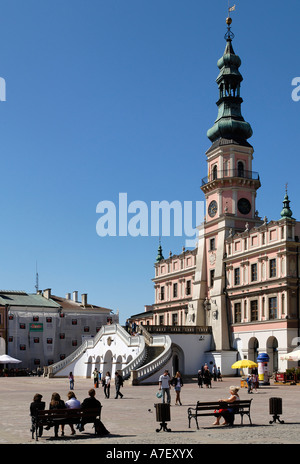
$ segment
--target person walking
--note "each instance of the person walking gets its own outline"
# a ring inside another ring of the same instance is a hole
[[[182,405],[180,395],[183,384],[182,378],[180,372],[178,371],[175,376],[172,380],[171,384],[174,386],[176,394],[175,406],[176,405]]]
[[[163,403],[165,403],[165,394],[167,397],[167,403],[169,404],[171,403],[170,386],[170,379],[169,375],[168,370],[165,370],[163,374],[159,377],[159,390],[162,390],[163,396]]]
[[[246,380],[247,386],[248,395],[249,394],[253,393],[252,391],[253,387],[251,374],[250,376],[249,374]]]
[[[217,381],[217,368],[215,364],[213,366],[212,372],[214,381]]]
[[[120,391],[120,389],[123,385],[123,377],[116,370],[115,377],[115,383],[116,393],[115,400],[116,398],[117,400],[119,395],[122,400],[123,397],[123,395]]]
[[[204,366],[203,379],[204,383],[206,387],[207,388],[211,387],[211,374],[207,365],[205,368]]]
[[[108,398],[110,397],[110,380],[111,382],[110,372],[106,372],[105,378],[103,379],[104,391],[105,397]]]
[[[99,382],[99,374],[97,368],[95,368],[93,372],[94,386],[94,388],[98,388]]]
[[[71,373],[70,371],[69,376],[70,390],[73,390],[74,388],[74,377],[72,371]]]
[[[202,370],[198,370],[197,379],[198,377],[198,387],[201,388],[199,387],[203,388],[203,383]]]

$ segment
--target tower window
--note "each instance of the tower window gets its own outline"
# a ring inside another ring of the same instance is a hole
[[[212,172],[213,175],[212,176],[213,180],[217,179],[218,175],[217,177],[217,166],[216,164],[213,168],[213,174]]]
[[[244,163],[240,161],[239,161],[237,165],[238,173],[238,177],[244,177]]]
[[[186,295],[190,295],[191,293],[191,280],[188,280],[186,283]]]
[[[215,270],[210,270],[210,287],[213,287],[214,281]]]
[[[210,251],[215,250],[215,238],[211,238],[210,241]]]

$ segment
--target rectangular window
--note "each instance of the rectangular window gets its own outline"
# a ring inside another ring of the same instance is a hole
[[[177,283],[174,283],[173,286],[173,297],[176,298],[177,298],[178,294],[178,287]]]
[[[188,280],[186,283],[186,295],[190,295],[191,293],[191,280]]]
[[[277,319],[277,297],[272,297],[270,298],[269,299],[269,319]]]
[[[165,289],[163,285],[160,289],[160,300],[164,300],[165,298]]]
[[[213,287],[214,281],[215,270],[210,270],[210,287]]]
[[[77,319],[72,319],[72,325],[77,325]]]
[[[235,323],[240,323],[241,321],[241,303],[235,303],[234,306],[234,319]]]
[[[215,250],[215,238],[211,238],[210,241],[210,251]]]
[[[252,281],[257,281],[257,264],[255,263],[256,264],[252,264],[251,267],[251,281],[254,282]]]
[[[257,321],[258,319],[258,301],[256,300],[252,300],[250,303],[251,321]]]
[[[173,313],[172,316],[172,324],[173,326],[177,326],[178,324],[178,317],[177,313]]]
[[[271,259],[269,263],[270,267],[270,277],[276,277],[276,259]]]
[[[52,317],[47,317],[46,320],[47,323],[52,323]]]
[[[33,322],[38,322],[39,320],[39,316],[33,316]]]
[[[47,338],[46,343],[48,344],[52,344],[53,343],[53,339],[51,338]]]
[[[159,317],[159,325],[164,325],[164,317],[165,316],[161,315]]]
[[[240,285],[240,268],[235,268],[234,271],[234,284],[236,285]]]
[[[19,325],[20,329],[25,329],[26,327],[25,323],[20,323],[20,327]]]

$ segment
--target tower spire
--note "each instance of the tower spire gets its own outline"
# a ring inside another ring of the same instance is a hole
[[[235,10],[235,6],[228,9],[229,15],[226,19],[227,31],[225,35],[226,45],[223,56],[218,60],[217,65],[220,70],[220,72],[216,80],[219,90],[219,99],[216,103],[218,107],[218,115],[213,127],[208,130],[207,135],[212,143],[221,138],[235,141],[243,145],[249,145],[247,139],[251,137],[253,132],[249,123],[245,121],[241,113],[241,104],[243,100],[240,95],[240,86],[243,78],[239,71],[241,64],[241,60],[239,56],[234,53],[232,42],[234,35],[231,29],[232,19],[229,12]]]
[[[162,253],[162,251],[161,240],[159,239],[158,255],[157,256],[156,261],[157,263],[164,259],[164,257]]]
[[[284,219],[292,219],[292,211],[289,206],[290,202],[287,191],[287,183],[285,186],[285,194],[283,204],[283,208],[281,212],[281,218]]]

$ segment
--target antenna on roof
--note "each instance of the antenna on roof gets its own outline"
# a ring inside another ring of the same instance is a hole
[[[37,269],[37,261],[36,263],[36,283],[35,287],[36,289],[36,293],[38,293],[39,289],[39,277]]]

